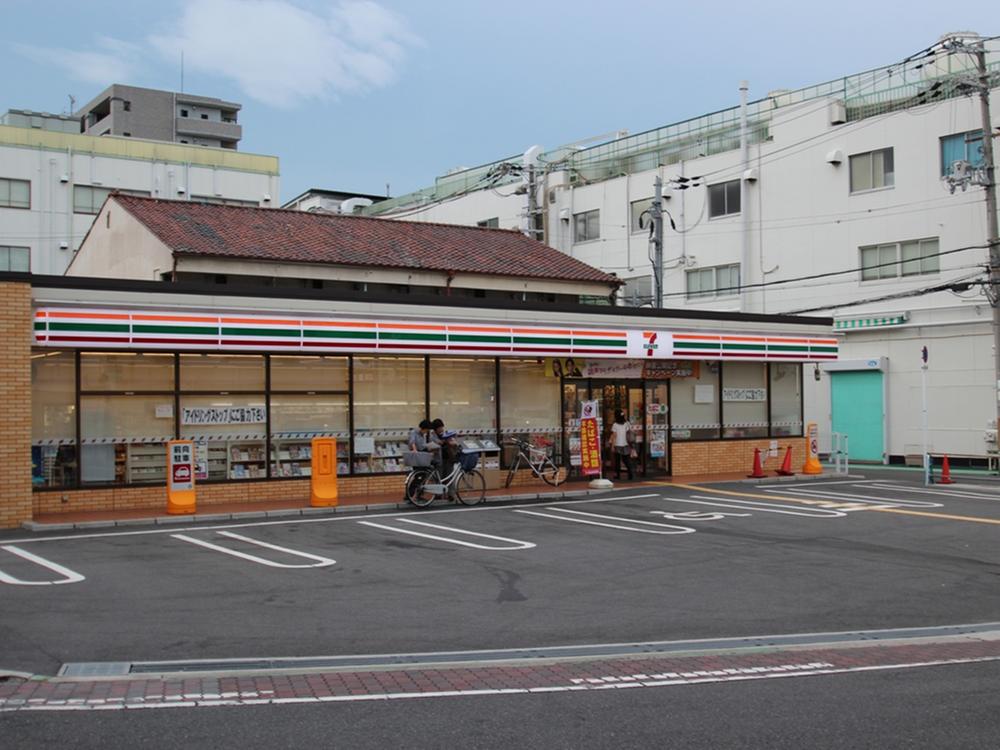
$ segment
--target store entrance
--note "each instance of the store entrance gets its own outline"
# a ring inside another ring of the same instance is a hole
[[[615,420],[616,413],[622,411],[632,427],[637,457],[634,461],[634,466],[638,475],[643,476],[647,475],[647,445],[644,414],[644,393],[641,381],[610,381],[592,380],[591,385],[591,399],[598,401],[601,424],[603,466],[603,476],[612,476],[615,471],[615,458],[614,451],[607,448],[611,435],[611,426]]]
[[[581,402],[591,399],[598,402],[598,415],[603,463],[602,472],[604,477],[615,476],[614,454],[607,447],[616,412],[622,410],[632,427],[637,455],[633,465],[638,476],[651,476],[670,473],[669,428],[669,389],[667,381],[621,380],[589,380],[563,381],[563,405],[565,446],[572,476],[578,476],[579,466],[580,436],[579,427]]]

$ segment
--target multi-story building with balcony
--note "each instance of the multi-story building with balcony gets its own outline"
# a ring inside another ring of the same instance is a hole
[[[75,114],[80,123],[80,132],[88,135],[129,137],[236,150],[242,135],[242,129],[238,122],[240,104],[215,98],[117,84],[113,84],[103,91]]]
[[[653,288],[649,220],[656,177],[664,182],[663,306],[673,309],[833,315],[842,342],[841,361],[810,367],[804,383],[806,419],[819,422],[825,437],[834,431],[848,435],[853,458],[881,462],[921,454],[921,349],[929,347],[929,451],[982,456],[996,451],[997,384],[992,332],[993,310],[983,282],[989,260],[983,184],[986,180],[979,89],[984,83],[992,104],[990,136],[996,140],[1000,118],[1000,41],[959,34],[966,47],[983,44],[987,74],[978,74],[976,55],[939,43],[904,61],[797,90],[778,90],[745,104],[600,143],[542,150],[443,175],[430,187],[363,208],[368,216],[527,229],[571,257],[620,276],[625,282],[620,302],[631,305],[651,305]],[[771,393],[763,369],[757,382],[724,384]],[[673,413],[690,411],[694,405],[675,403]],[[726,430],[713,422],[705,430]]]

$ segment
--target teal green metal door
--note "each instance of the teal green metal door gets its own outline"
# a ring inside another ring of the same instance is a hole
[[[879,371],[850,371],[846,372],[831,372],[832,431],[848,435],[849,444],[849,458],[853,461],[882,461],[884,441],[883,406],[883,373]]]

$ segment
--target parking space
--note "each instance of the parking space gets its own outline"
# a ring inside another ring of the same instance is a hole
[[[0,543],[0,625],[9,636],[0,662],[11,669],[54,670],[62,662],[321,654],[526,646],[582,642],[942,624],[995,618],[994,578],[1000,571],[1000,497],[988,487],[932,487],[891,479],[684,486],[639,485],[597,497],[556,502],[372,514],[56,536],[17,536]]]

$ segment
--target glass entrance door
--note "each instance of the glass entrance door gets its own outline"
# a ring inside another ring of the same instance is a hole
[[[604,477],[614,473],[614,453],[607,448],[611,433],[611,426],[615,420],[616,413],[621,410],[631,425],[635,441],[635,447],[638,457],[634,462],[636,472],[640,475],[646,474],[645,425],[643,417],[644,407],[641,381],[626,382],[592,381],[591,388],[592,399],[598,400],[601,419],[602,450]]]
[[[647,382],[645,390],[645,421],[647,439],[646,464],[650,473],[671,474],[669,430],[670,419],[669,404],[669,381]]]

